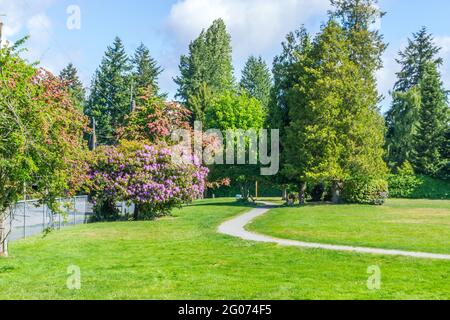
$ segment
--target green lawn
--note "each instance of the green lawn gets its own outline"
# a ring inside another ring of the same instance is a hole
[[[281,238],[332,244],[340,244],[415,251],[421,251],[433,253],[450,253],[450,201],[442,200],[400,200],[389,200],[385,206],[342,205],[312,205],[299,208],[292,208],[284,207],[273,210],[268,214],[258,219],[247,227],[251,230]]]
[[[0,259],[0,299],[26,298],[31,299],[446,299],[450,298],[450,262],[425,260],[400,257],[390,257],[282,247],[274,245],[248,242],[217,234],[216,229],[220,223],[250,209],[231,200],[200,201],[194,205],[175,212],[174,217],[148,222],[127,222],[84,225],[53,233],[44,239],[37,237],[13,243],[10,247],[11,257],[7,259]],[[70,264],[81,267],[82,290],[70,290],[66,288],[67,268]],[[374,291],[367,288],[368,267],[375,265],[381,267],[382,288]],[[427,232],[427,225],[422,228]]]

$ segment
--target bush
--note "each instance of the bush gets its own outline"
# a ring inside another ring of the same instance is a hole
[[[208,170],[195,161],[191,164],[177,164],[172,161],[171,150],[163,147],[142,145],[123,142],[119,147],[104,147],[97,150],[97,157],[90,166],[90,187],[92,199],[96,205],[96,212],[105,209],[112,209],[116,202],[123,201],[135,204],[135,211],[134,218],[144,220],[163,215],[169,214],[172,208],[177,207],[202,197],[205,187],[205,181]]]
[[[343,200],[348,203],[368,204],[373,205],[383,205],[388,197],[388,184],[386,180],[382,179],[374,179],[354,178],[348,180],[344,183],[343,194]]]
[[[436,179],[427,176],[415,175],[406,175],[398,174],[396,175],[391,175],[388,180],[389,182],[390,197],[395,198],[422,199],[450,199],[450,181]]]

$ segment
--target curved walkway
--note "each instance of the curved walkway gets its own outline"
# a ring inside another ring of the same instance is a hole
[[[265,207],[256,208],[246,213],[224,223],[219,226],[218,231],[223,234],[251,241],[270,243],[275,243],[284,246],[290,246],[314,249],[319,249],[337,251],[360,253],[395,256],[401,256],[426,259],[450,260],[450,255],[407,251],[372,248],[358,247],[305,242],[293,240],[281,239],[276,238],[255,233],[245,230],[245,226],[258,217],[263,215],[276,206],[276,205],[269,203],[263,203]]]

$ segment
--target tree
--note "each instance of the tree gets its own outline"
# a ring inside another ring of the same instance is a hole
[[[287,100],[288,91],[294,86],[301,76],[301,69],[300,65],[305,62],[307,56],[311,48],[311,40],[310,36],[305,28],[301,27],[300,29],[290,33],[286,36],[286,40],[282,43],[283,52],[274,58],[272,71],[274,83],[271,91],[268,112],[268,126],[272,128],[281,130],[281,136],[284,136],[284,129],[290,124]]]
[[[159,95],[158,77],[164,71],[158,64],[156,60],[151,57],[149,49],[142,43],[137,49],[132,60],[133,66],[133,72],[132,74],[134,83],[133,83],[136,93],[140,89],[145,89],[151,87],[153,90],[154,95]]]
[[[189,55],[185,55],[181,56],[179,65],[180,75],[174,79],[175,83],[179,86],[177,93],[177,98],[180,98],[187,108],[194,112],[192,99],[200,88],[206,85],[214,93],[232,89],[234,82],[232,61],[231,36],[227,33],[225,24],[222,18],[214,21],[212,25],[206,31],[202,31],[198,38],[191,42],[189,46]],[[193,114],[194,119],[201,119],[201,115]]]
[[[121,40],[117,36],[112,46],[108,47],[100,66],[97,70],[94,76],[91,87],[91,94],[89,98],[86,113],[90,118],[95,118],[97,125],[97,139],[100,144],[112,144],[116,142],[115,131],[123,125],[124,117],[130,110],[131,86],[129,78],[130,65]]]
[[[250,56],[246,63],[244,68],[242,72],[242,78],[240,82],[241,88],[248,91],[251,96],[257,99],[261,102],[264,107],[268,106],[270,96],[270,92],[272,85],[271,75],[267,65],[261,57]]]
[[[418,123],[418,128],[414,135],[414,149],[412,157],[416,172],[422,174],[436,177],[446,165],[447,160],[442,152],[442,147],[446,142],[446,134],[449,124],[449,109],[446,99],[446,95],[437,66],[435,63],[427,63],[423,71],[423,77],[420,83],[421,107]]]
[[[375,73],[381,66],[381,55],[386,47],[377,31],[370,31],[370,24],[383,15],[374,6],[374,1],[341,0],[332,2],[336,9],[330,13],[331,18],[316,38],[312,48],[305,60],[297,65],[299,77],[292,89],[288,91],[287,101],[290,121],[286,141],[287,166],[285,170],[299,181],[316,183],[321,182],[330,182],[333,186],[333,201],[339,201],[343,186],[347,179],[362,177],[367,180],[383,178],[386,168],[383,158],[384,124],[378,108],[379,97],[376,84]],[[302,199],[305,188],[303,183],[300,191]]]
[[[168,214],[172,209],[202,197],[205,187],[208,170],[197,162],[181,165],[173,163],[170,149],[159,146],[152,146],[135,142],[122,141],[118,147],[104,147],[100,148],[96,158],[90,166],[91,190],[97,211],[106,204],[113,204],[119,201],[126,201],[135,204],[134,220],[146,220]],[[114,214],[114,208],[107,208],[113,210],[106,213],[107,218]]]
[[[70,92],[62,81],[48,72],[36,68],[19,57],[17,49],[21,42],[11,47],[0,48],[0,203],[0,255],[6,255],[6,243],[7,231],[5,223],[11,208],[18,200],[20,196],[24,196],[24,191],[32,187],[34,196],[38,197],[54,212],[60,211],[56,198],[75,190],[78,182],[71,178],[76,175],[78,180],[83,179],[83,171],[80,161],[84,156],[83,132],[86,127],[86,120],[74,104]]]
[[[206,83],[202,83],[199,87],[194,93],[190,95],[189,99],[191,107],[192,112],[195,116],[195,120],[205,122],[205,114],[211,105],[213,100],[215,96],[213,92]]]
[[[387,140],[386,144],[387,148],[387,158],[389,166],[393,168],[400,166],[406,161],[411,160],[411,154],[414,148],[414,135],[416,134],[419,116],[421,111],[421,97],[419,87],[414,87],[405,92],[398,91],[393,93],[393,100],[392,107],[387,116],[386,121],[388,130],[387,133]]]
[[[169,145],[171,141],[171,134],[174,130],[181,129],[190,130],[189,122],[190,112],[181,105],[175,102],[169,102],[160,97],[154,96],[151,88],[147,88],[137,100],[136,110],[126,117],[124,127],[118,130],[118,138],[133,141],[139,141],[151,144],[164,144]]]
[[[262,105],[260,101],[250,96],[246,91],[238,92],[229,90],[223,93],[215,98],[207,111],[205,125],[206,129],[217,129],[224,133],[227,131],[235,135],[232,137],[224,136],[224,145],[232,145],[235,152],[235,157],[238,153],[237,142],[240,136],[244,138],[243,142],[246,148],[245,157],[245,164],[237,163],[222,165],[222,164],[210,166],[210,180],[219,180],[229,178],[240,186],[242,195],[246,198],[249,196],[249,188],[257,179],[260,174],[259,165],[250,162],[250,145],[252,141],[246,137],[244,131],[251,130],[257,134],[264,126],[265,120],[267,115],[266,110]],[[232,141],[226,139],[228,138],[232,139]]]
[[[60,72],[59,78],[64,82],[65,82],[68,87],[75,104],[79,110],[83,113],[86,101],[86,91],[83,86],[80,80],[78,75],[78,71],[71,62]]]
[[[396,60],[401,66],[401,71],[397,73],[397,80],[392,94],[393,100],[392,105],[386,116],[386,120],[387,130],[386,139],[387,159],[390,166],[395,169],[402,165],[404,161],[412,161],[411,154],[414,137],[418,125],[420,110],[420,94],[419,85],[423,78],[425,69],[428,63],[432,63],[437,66],[441,66],[443,61],[438,55],[440,50],[434,43],[433,37],[424,27],[418,32],[413,34],[412,39],[408,39],[408,45],[404,51],[399,52],[400,58]]]
[[[294,174],[291,170],[286,167],[287,161],[287,153],[286,151],[289,146],[286,129],[290,125],[291,121],[288,102],[288,96],[293,87],[301,81],[304,74],[303,67],[306,63],[308,55],[312,47],[310,36],[305,28],[302,27],[297,30],[288,34],[285,41],[282,44],[283,49],[282,53],[274,58],[272,71],[273,75],[273,84],[270,95],[270,99],[268,107],[268,114],[266,122],[267,127],[280,130],[281,145],[280,146],[280,163],[282,169],[278,175],[274,178],[277,183],[284,186],[285,190],[284,194],[286,194],[286,188],[289,183],[295,183],[299,185],[299,189],[303,188],[303,183],[297,179],[298,175]]]
[[[442,49],[435,45],[432,34],[428,33],[426,27],[422,27],[417,33],[413,33],[412,39],[408,39],[408,45],[404,50],[399,52],[399,59],[396,60],[401,67],[401,71],[396,74],[398,79],[394,87],[394,91],[406,92],[406,91],[420,84],[424,74],[427,63],[433,63],[438,66],[442,66],[443,60],[439,56],[440,50]]]

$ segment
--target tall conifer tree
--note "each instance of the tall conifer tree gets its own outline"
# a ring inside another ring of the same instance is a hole
[[[132,59],[133,67],[133,84],[136,89],[145,89],[151,86],[155,95],[159,95],[159,90],[158,79],[159,75],[164,71],[158,64],[156,60],[151,57],[149,49],[142,43],[136,50],[134,55]]]
[[[427,63],[423,70],[422,80],[419,85],[421,98],[421,108],[418,123],[417,131],[414,136],[414,149],[412,158],[415,169],[419,173],[431,176],[438,176],[446,165],[447,160],[443,152],[442,147],[446,142],[446,133],[449,123],[449,108],[446,101],[446,96],[437,66],[433,63]]]
[[[197,104],[199,97],[198,90],[203,87],[206,86],[214,93],[232,89],[234,85],[232,58],[231,37],[227,32],[225,24],[222,19],[217,19],[206,31],[202,31],[198,38],[191,42],[189,46],[189,54],[181,56],[179,65],[180,75],[173,80],[178,86],[177,96],[191,111],[195,111],[192,100],[195,99]],[[201,118],[201,115],[194,115],[194,118]]]
[[[86,114],[95,120],[97,125],[97,139],[99,144],[111,144],[115,143],[115,132],[123,123],[125,115],[130,111],[131,86],[130,75],[130,64],[123,45],[121,39],[116,37],[112,46],[108,47],[100,66],[97,70],[94,76],[91,87],[91,94],[88,103]]]
[[[83,86],[82,82],[80,80],[78,75],[78,71],[72,63],[70,63],[61,71],[59,76],[61,80],[65,81],[68,87],[73,98],[75,104],[80,111],[83,112],[85,107],[86,99],[86,91]]]
[[[240,82],[240,86],[245,90],[253,97],[257,99],[261,102],[264,107],[267,107],[270,98],[270,94],[272,83],[270,71],[267,65],[261,57],[250,56],[246,63],[244,68],[242,72],[242,78]]]

